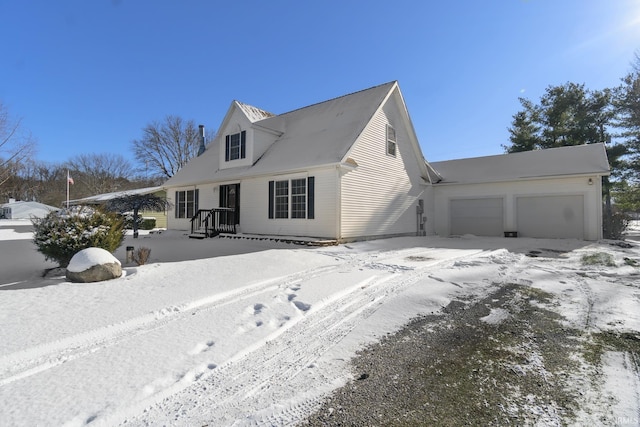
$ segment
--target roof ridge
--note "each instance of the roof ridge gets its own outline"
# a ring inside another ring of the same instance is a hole
[[[465,161],[472,160],[510,156],[516,156],[523,155],[526,153],[537,153],[546,152],[554,150],[559,150],[574,149],[578,148],[583,149],[587,148],[595,150],[595,147],[604,146],[604,143],[600,142],[589,143],[545,148],[536,148],[532,150],[526,150],[514,152],[508,152],[478,156],[457,158],[434,161],[428,163],[437,163]]]
[[[322,104],[330,102],[343,98],[358,94],[364,92],[376,89],[387,85],[391,85],[397,83],[397,80],[393,80],[388,82],[350,93],[332,98],[301,107],[279,114],[276,114],[275,117],[281,116],[295,112]]]

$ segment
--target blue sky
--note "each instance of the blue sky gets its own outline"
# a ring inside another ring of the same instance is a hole
[[[573,81],[594,90],[615,86],[630,69],[634,53],[640,49],[640,0],[566,0],[350,1],[311,1],[99,0],[0,0],[0,99],[38,140],[37,160],[60,163],[85,153],[119,153],[132,159],[131,141],[140,137],[144,126],[171,113],[204,125],[210,130],[217,129],[232,100],[236,99],[277,114],[398,79],[425,157],[430,161],[500,154],[508,140],[508,128],[522,96],[537,101],[547,86]]]

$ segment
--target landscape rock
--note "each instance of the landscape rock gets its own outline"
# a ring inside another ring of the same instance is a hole
[[[83,283],[96,282],[108,280],[121,277],[122,273],[121,262],[106,250],[99,248],[87,248],[74,255],[67,268],[66,277],[69,281]]]

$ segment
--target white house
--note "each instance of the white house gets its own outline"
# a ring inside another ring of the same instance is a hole
[[[168,198],[174,207],[168,216],[168,228],[213,234],[223,231],[266,235],[312,237],[342,242],[386,236],[471,233],[499,235],[506,231],[521,231],[516,228],[526,223],[522,218],[512,219],[516,212],[530,211],[530,205],[542,199],[528,199],[524,196],[549,197],[556,194],[582,196],[583,234],[574,237],[598,238],[601,227],[600,198],[595,189],[600,189],[600,176],[608,173],[608,166],[602,152],[588,148],[578,161],[596,165],[593,169],[579,167],[566,173],[544,169],[527,176],[497,172],[501,168],[511,169],[509,158],[520,159],[519,155],[496,156],[496,165],[473,159],[439,163],[434,166],[425,161],[398,84],[394,81],[283,114],[275,115],[237,101],[232,101],[215,138],[201,155],[195,158],[165,183]],[[551,156],[539,153],[531,153],[531,162],[546,162]],[[472,161],[471,168],[460,173],[456,162]],[[486,210],[500,210],[503,216],[487,218]],[[561,181],[567,185],[562,192],[555,185]],[[537,235],[533,232],[523,228],[521,235]],[[581,186],[590,176],[594,185]],[[485,172],[499,175],[493,178],[484,177]],[[466,171],[477,174],[475,178],[465,175]],[[572,146],[567,152],[582,151]],[[472,223],[487,224],[473,228]],[[554,187],[543,191],[546,184]],[[500,207],[495,199],[502,199]]]
[[[42,218],[49,214],[52,210],[57,212],[58,208],[33,201],[16,201],[12,199],[8,203],[0,205],[0,217],[8,219],[23,219]]]

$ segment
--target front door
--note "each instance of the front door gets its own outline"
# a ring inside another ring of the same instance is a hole
[[[230,213],[226,215],[221,216],[220,221],[221,223],[229,225],[235,225],[240,223],[240,184],[220,185],[220,202],[219,206],[222,208],[231,208],[235,209],[234,214]]]

